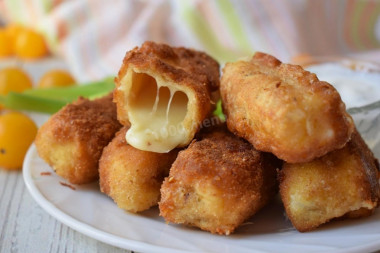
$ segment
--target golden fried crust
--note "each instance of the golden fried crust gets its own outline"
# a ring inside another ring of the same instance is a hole
[[[117,104],[118,118],[123,125],[129,124],[126,102],[124,98],[123,90],[117,88],[123,85],[121,81],[130,67],[136,68],[143,71],[148,70],[151,72],[158,73],[166,79],[172,80],[179,85],[187,87],[195,91],[198,101],[197,113],[203,120],[211,110],[210,104],[211,92],[219,89],[219,64],[213,59],[205,53],[181,47],[174,48],[164,44],[159,44],[147,41],[139,48],[137,47],[132,50],[127,52],[115,81],[117,87],[114,91],[114,100]]]
[[[112,101],[112,93],[108,96],[91,101],[87,99],[80,98],[73,103],[66,106],[56,113],[39,129],[35,142],[40,157],[46,161],[56,172],[56,173],[74,184],[82,184],[92,182],[98,178],[98,162],[103,149],[112,139],[114,135],[121,127],[120,123],[117,121],[115,104]]]
[[[257,151],[247,142],[226,132],[219,131],[206,137],[202,140],[192,142],[188,148],[180,152],[161,188],[162,199],[159,204],[160,214],[168,222],[191,225],[215,233],[228,235],[234,231],[242,222],[250,217],[271,200],[277,191],[276,174],[276,168],[281,166],[279,160],[270,154]]]
[[[380,191],[378,179],[379,165],[373,154],[364,142],[359,133],[355,130],[349,143],[343,148],[332,152],[311,162],[306,163],[294,164],[284,163],[283,170],[279,173],[280,183],[280,193],[287,214],[295,227],[302,232],[312,230],[334,218],[356,218],[370,215],[378,205],[379,201]]]
[[[127,53],[123,61],[123,63],[115,80],[116,86],[114,93],[114,100],[117,105],[118,117],[119,121],[124,125],[128,125],[130,121],[128,113],[131,102],[130,97],[132,83],[136,75],[142,73],[152,77],[158,84],[170,87],[185,93],[189,100],[187,108],[188,112],[186,117],[183,122],[185,129],[189,132],[186,140],[179,146],[185,146],[191,141],[198,129],[200,124],[212,111],[214,107],[214,103],[211,93],[219,89],[219,64],[213,59],[205,53],[180,47],[176,48],[163,44],[159,44],[152,42],[145,42],[141,47],[137,47]]]
[[[99,163],[100,186],[101,190],[115,201],[120,208],[132,212],[139,212],[148,209],[152,206],[157,205],[160,197],[160,187],[165,177],[169,174],[169,170],[178,153],[178,149],[167,153],[162,154],[138,150],[127,144],[125,136],[128,127],[123,127],[116,135],[115,137],[104,150]]]
[[[273,153],[278,157],[290,163],[308,162],[333,150],[343,147],[350,137],[354,128],[353,121],[347,112],[338,92],[327,82],[319,81],[316,75],[304,70],[299,66],[288,64],[284,64],[272,56],[261,53],[256,53],[250,62],[241,61],[225,64],[221,81],[221,95],[229,129],[236,134],[248,140],[256,149]]]

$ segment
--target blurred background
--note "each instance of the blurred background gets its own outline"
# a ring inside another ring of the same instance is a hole
[[[105,77],[117,73],[126,51],[148,40],[167,43],[176,46],[184,46],[206,51],[222,63],[251,55],[256,51],[267,52],[286,62],[317,56],[339,56],[359,58],[363,60],[380,61],[380,0],[320,0],[316,1],[306,0],[286,0],[282,1],[254,0],[211,0],[207,1],[195,0],[182,1],[170,0],[113,0],[109,1],[99,0],[0,0],[0,14],[2,24],[16,23],[31,27],[41,33],[46,39],[49,50],[55,55],[61,57],[77,80],[86,81]]]

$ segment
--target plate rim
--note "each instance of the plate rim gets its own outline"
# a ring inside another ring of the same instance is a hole
[[[34,182],[31,172],[31,166],[28,165],[33,158],[33,155],[39,154],[34,143],[29,147],[23,163],[22,175],[23,173],[23,180],[29,192],[33,198],[43,210],[63,224],[85,235],[109,245],[132,251],[137,251],[144,252],[142,251],[157,252],[190,252],[187,251],[164,247],[155,245],[114,235],[110,233],[103,231],[83,222],[82,222],[67,214],[55,206],[55,205],[45,198]]]
[[[78,220],[73,216],[69,215],[61,210],[44,196],[35,182],[35,180],[32,176],[32,166],[30,166],[30,162],[34,159],[37,152],[35,145],[32,144],[28,151],[23,163],[24,165],[22,171],[23,180],[30,194],[40,207],[52,217],[59,221],[61,223],[89,237],[107,244],[123,249],[138,251],[161,252],[190,252],[188,251],[159,246],[141,241],[134,240],[123,237],[117,236],[94,227]],[[362,244],[355,247],[345,247],[328,250],[325,252],[333,252],[337,253],[344,252],[352,252],[374,251],[380,249],[380,241],[373,241],[372,243]],[[360,109],[367,106],[361,106],[357,108]],[[260,251],[258,250],[253,248],[252,251]]]
[[[56,206],[45,197],[34,182],[36,182],[32,176],[32,166],[29,165],[38,154],[35,144],[33,143],[28,150],[24,160],[22,173],[24,182],[28,190],[32,197],[43,210],[63,224],[78,232],[79,232],[91,238],[116,247],[127,250],[143,252],[167,252],[171,253],[182,252],[194,252],[190,250],[178,249],[156,245],[136,240],[118,236],[108,232],[104,231],[78,220],[74,217],[67,214]],[[326,253],[346,253],[371,252],[380,250],[380,241],[375,241],[363,244],[353,247],[336,247],[332,249],[324,251]],[[268,251],[260,250],[252,248],[252,252],[270,252]]]

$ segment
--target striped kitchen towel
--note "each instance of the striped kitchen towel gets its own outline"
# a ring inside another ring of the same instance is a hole
[[[207,1],[195,0],[112,0],[108,1],[100,0],[0,0],[0,15],[5,22],[18,22],[32,26],[43,32],[48,40],[52,51],[64,58],[74,74],[81,82],[116,74],[125,52],[147,40],[167,43],[176,46],[184,46],[206,51],[222,63],[251,55],[256,51],[263,51],[274,55],[284,61],[289,61],[295,56],[305,54],[313,56],[347,56],[380,62],[380,1],[376,0],[282,0],[211,0]]]

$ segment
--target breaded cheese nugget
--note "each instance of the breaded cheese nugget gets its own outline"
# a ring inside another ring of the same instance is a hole
[[[112,139],[117,131],[121,128],[121,124],[117,120],[116,111],[116,107],[112,100],[112,95],[111,95],[91,101],[80,97],[77,101],[67,105],[55,114],[39,129],[35,142],[40,157],[48,163],[55,171],[59,175],[74,184],[83,184],[98,180],[98,162],[103,149]]]
[[[280,193],[287,214],[296,229],[302,232],[311,230],[332,219],[340,217],[347,218],[356,218],[370,215],[378,205],[380,191],[378,179],[379,167],[378,161],[374,157],[372,153],[366,145],[357,131],[355,131],[352,136],[351,140],[344,148],[331,152],[326,155],[311,162],[305,163],[293,164],[285,163],[282,170],[279,174],[280,182]]]
[[[275,58],[269,55],[257,52],[250,61],[241,61],[225,64],[221,81],[221,93],[224,111],[227,117],[227,125],[232,132],[246,139],[259,150],[273,153],[279,158],[291,163],[308,162],[333,150],[343,147],[350,137],[354,128],[353,120],[346,111],[345,106],[335,88],[326,82],[319,81],[316,75],[304,70],[299,65],[283,64]]]
[[[278,159],[271,154],[257,151],[249,143],[229,133],[217,131],[219,133],[212,134],[200,141],[193,141],[188,148],[180,152],[161,188],[161,200],[159,204],[160,214],[168,222],[190,225],[215,233],[229,235],[242,223],[270,201],[277,191],[276,171],[281,165]]]
[[[150,208],[158,203],[160,196],[160,187],[165,177],[169,174],[169,170],[177,155],[178,151],[174,150],[168,153],[156,153],[139,150],[126,143],[125,136],[128,127],[123,127],[116,135],[112,141],[104,150],[99,163],[100,187],[102,191],[113,199],[120,208],[132,212],[139,212]]]
[[[127,142],[136,148],[143,150],[162,153],[167,152],[177,147],[183,147],[189,144],[198,130],[201,123],[213,110],[212,92],[218,90],[219,84],[219,66],[217,62],[204,53],[184,48],[174,48],[164,44],[157,44],[153,42],[146,42],[139,48],[135,48],[127,53],[117,77],[114,100],[117,104],[118,116],[119,121],[123,124],[132,124],[126,135]]]

